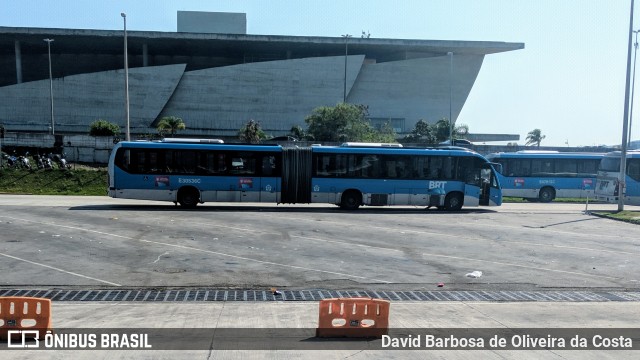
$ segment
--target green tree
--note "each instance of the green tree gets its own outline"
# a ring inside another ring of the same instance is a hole
[[[120,132],[120,128],[117,124],[101,119],[91,122],[89,133],[90,136],[117,136]]]
[[[542,134],[540,129],[534,129],[527,134],[526,141],[526,145],[537,145],[537,147],[540,147],[541,142],[546,136]]]
[[[396,143],[397,135],[390,122],[385,122],[381,128],[377,131],[373,131],[370,136],[371,140],[368,141],[372,142],[391,143]]]
[[[436,143],[438,143],[450,140],[450,135],[455,139],[459,139],[464,138],[468,135],[469,131],[468,125],[462,124],[458,125],[454,125],[453,131],[451,133],[450,127],[450,123],[447,118],[443,118],[434,123],[432,131],[434,135]]]
[[[379,131],[373,128],[368,119],[368,108],[364,105],[360,105],[344,103],[340,103],[333,107],[319,107],[314,109],[311,114],[305,118],[308,128],[307,133],[313,136],[316,141],[333,142],[357,141],[368,142],[395,142],[395,134],[390,126],[383,127],[383,131]]]
[[[260,124],[251,118],[238,132],[238,136],[242,141],[253,144],[257,144],[261,142],[261,140],[266,138],[267,136],[261,128]]]
[[[158,122],[157,127],[158,132],[163,135],[167,132],[169,132],[171,136],[175,135],[178,130],[183,130],[187,127],[184,122],[181,118],[174,116],[168,116],[164,117]]]
[[[404,137],[403,142],[410,143],[417,143],[427,145],[432,145],[436,142],[433,127],[429,123],[422,119],[416,123],[414,128],[409,135]]]
[[[300,125],[294,125],[290,130],[289,135],[299,140],[314,140],[314,137],[310,134],[305,131]]]

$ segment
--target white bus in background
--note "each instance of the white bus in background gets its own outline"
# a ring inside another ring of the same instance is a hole
[[[615,151],[606,154],[605,157],[601,160],[598,172],[596,184],[596,200],[612,203],[617,203],[619,199],[619,180],[621,151]],[[626,171],[625,182],[624,203],[628,205],[640,205],[640,151],[628,151],[626,158]]]

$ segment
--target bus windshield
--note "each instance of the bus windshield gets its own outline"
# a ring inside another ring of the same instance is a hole
[[[619,172],[620,170],[620,157],[605,157],[600,161],[599,171],[612,172]]]

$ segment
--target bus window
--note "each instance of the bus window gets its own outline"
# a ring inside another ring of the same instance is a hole
[[[264,176],[277,176],[281,175],[279,173],[277,160],[275,155],[263,155],[262,160],[262,167],[261,171],[262,171],[261,175]]]
[[[164,172],[160,164],[160,161],[158,151],[150,150],[148,153],[148,172],[151,173],[156,173],[154,174],[162,173]]]
[[[628,174],[632,179],[636,181],[640,181],[640,158],[636,159],[630,159],[627,167],[628,169]]]
[[[435,156],[430,158],[429,169],[429,178],[432,179],[438,179],[438,180],[442,178],[443,159],[444,158]]]
[[[128,149],[120,149],[116,157],[115,164],[117,166],[128,172],[130,172],[131,155],[131,151]]]
[[[198,167],[199,173],[205,175],[220,175],[226,173],[226,163],[225,158],[226,158],[224,153],[208,152],[201,152],[200,155],[200,164]]]
[[[442,178],[448,180],[453,179],[454,171],[454,161],[452,157],[445,157],[443,160],[444,165],[443,167],[443,171]]]
[[[326,155],[317,155],[313,158],[315,158],[314,165],[314,174],[320,177],[324,177],[329,176],[330,162],[330,156],[325,154]]]
[[[185,150],[175,151],[174,165],[177,169],[177,172],[183,174],[196,174],[197,170],[197,155],[198,155],[195,151]]]
[[[231,167],[230,174],[252,175],[256,174],[256,153],[242,153],[238,153],[230,154],[231,160]]]
[[[456,179],[463,181],[468,184],[476,185],[480,185],[480,163],[479,159],[471,157],[462,157],[457,159]]]
[[[505,170],[509,177],[510,176],[525,177],[531,175],[531,159],[508,159],[508,165]]]
[[[566,159],[555,159],[555,176],[562,177],[576,177],[577,175],[578,161],[574,160]]]
[[[578,161],[577,166],[577,177],[591,177],[595,178],[597,175],[597,171],[599,163],[599,160],[591,159],[586,160]]]
[[[553,160],[547,159],[533,159],[531,162],[531,175],[534,176],[543,177],[552,176],[554,172],[554,164]]]
[[[380,164],[377,156],[375,155],[358,155],[358,165],[361,169],[361,176],[371,178],[378,178],[380,173],[379,168]]]
[[[145,171],[145,167],[146,153],[144,149],[137,149],[139,150],[133,152],[133,156],[131,160],[131,169],[133,173],[144,173]]]
[[[409,157],[399,156],[385,156],[383,160],[384,161],[388,179],[389,178],[402,179],[411,178],[411,163]]]
[[[619,172],[620,170],[620,157],[609,157],[605,156],[601,161],[599,169],[600,171],[611,172]]]
[[[417,156],[412,158],[412,165],[413,173],[412,178],[417,179],[424,179],[428,178],[428,163],[429,157],[425,156]]]

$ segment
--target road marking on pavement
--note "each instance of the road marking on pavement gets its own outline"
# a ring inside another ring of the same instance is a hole
[[[507,266],[512,266],[533,269],[541,271],[545,271],[563,273],[575,275],[586,276],[610,279],[619,279],[614,277],[584,273],[530,266],[479,259],[468,258],[434,254],[422,253],[422,255],[444,257],[490,263]],[[298,238],[313,241],[318,241],[339,244],[349,246],[354,246],[378,250],[383,250],[401,253],[405,252],[398,249],[372,245],[350,243],[345,241],[325,239],[320,238],[296,235],[289,235],[293,238]],[[546,247],[563,248],[578,250],[584,250],[602,252],[616,253],[628,255],[640,255],[635,253],[620,251],[586,248],[549,244],[542,244],[525,242],[511,241],[498,241],[512,243]],[[272,232],[219,225],[214,225],[208,224],[208,226],[227,228],[236,230],[267,234],[277,234]],[[499,242],[491,239],[473,238],[466,237],[465,239]],[[423,233],[451,236],[450,234],[444,234],[428,232]],[[412,232],[422,233],[422,231],[416,230]],[[388,228],[377,227],[388,231]]]
[[[461,259],[497,264],[507,266],[512,266],[533,269],[541,271],[546,271],[601,278],[614,279],[619,279],[619,278],[607,276],[553,269],[494,261],[434,254],[423,253],[423,255],[428,255]],[[489,241],[499,243],[507,242],[510,243],[545,247],[562,248],[577,250],[584,250],[589,251],[613,253],[638,256],[640,253],[636,253],[621,251],[587,248],[550,244],[544,244],[505,240],[498,241],[490,239],[465,237],[456,237],[462,239]],[[289,235],[293,238],[297,238],[315,241],[319,241],[344,245],[349,246],[355,246],[378,250],[384,250],[402,253],[405,251],[397,249],[372,245],[350,243],[345,241],[325,239],[298,235]],[[266,231],[233,227],[222,225],[217,225],[207,224],[208,226],[217,227],[228,228],[241,231],[247,231],[256,233],[271,234],[277,234],[273,232]],[[417,230],[411,232],[441,235],[446,236],[454,236],[449,234],[428,232]],[[398,231],[396,230],[389,230],[389,228],[377,227],[372,227],[390,231]],[[296,219],[314,221],[310,219]],[[204,225],[202,222],[198,224]],[[322,221],[325,222],[332,222],[330,221]],[[401,230],[407,232],[411,231]]]
[[[266,261],[230,254],[187,246],[167,243],[156,241],[140,239],[127,236],[104,232],[95,230],[85,229],[80,227],[28,220],[24,219],[5,216],[0,216],[0,218],[6,218],[15,220],[19,220],[32,223],[46,225],[94,233],[114,237],[130,240],[156,244],[159,245],[183,249],[208,253],[231,258],[263,264],[316,272],[359,279],[384,283],[393,283],[390,281],[370,278],[343,273],[311,268]]]
[[[218,252],[210,250],[202,249],[189,246],[180,245],[148,240],[140,239],[138,241],[183,249],[208,253],[226,257],[228,257],[248,261],[260,263],[262,264],[278,266],[309,271],[318,272],[335,275],[374,281],[384,283],[393,283],[390,281],[370,278],[343,273],[324,270],[292,265],[278,263],[254,259],[246,257],[235,255]]]
[[[561,270],[538,267],[534,266],[530,266],[518,264],[499,262],[495,261],[455,256],[438,254],[428,253],[422,253],[422,255],[428,256],[449,258],[452,259],[489,263],[499,265],[518,267],[530,269],[569,274],[583,276],[589,276],[593,277],[618,280],[619,278],[608,276],[585,273],[576,272]]]
[[[156,260],[152,262],[154,264],[158,262],[160,261],[158,260],[160,260],[162,256],[171,254],[167,251],[168,252],[165,252],[162,254],[158,256]]]
[[[496,264],[498,265],[511,266],[526,268],[537,270],[555,272],[577,275],[611,279],[619,279],[619,278],[607,276],[561,270],[553,269],[509,263],[495,261],[472,258],[460,257],[447,255],[428,253],[423,253],[421,255],[439,257],[443,257],[461,260],[482,262]],[[293,237],[310,240],[342,244],[350,246],[354,246],[354,244],[336,240],[331,240],[293,235],[290,237]],[[385,250],[403,253],[404,251],[398,249],[374,246],[370,245],[356,244],[355,245],[368,248]]]
[[[457,239],[486,241],[500,243],[509,243],[536,246],[543,247],[560,248],[589,251],[611,253],[638,256],[640,256],[640,252],[633,252],[617,250],[612,250],[573,246],[565,245],[549,244],[510,240],[497,240],[480,237],[474,237],[462,236],[440,232],[407,229],[403,228],[394,228],[366,225],[369,228],[396,233],[399,231],[406,233],[412,233],[424,235],[431,235],[449,237]],[[547,230],[545,231],[563,234],[595,237],[593,234],[574,233],[554,230]],[[323,220],[322,223],[334,223],[343,226],[353,226],[353,224],[330,220]],[[596,235],[598,238],[605,237],[620,239],[621,237],[618,236]],[[294,218],[288,217],[288,219],[296,220],[317,221],[312,219]],[[246,229],[232,228],[238,230],[260,232],[255,230]],[[221,225],[216,225],[206,224],[209,226],[215,226],[226,227]],[[512,227],[513,228],[522,230],[522,227]],[[262,232],[268,234],[276,232]],[[505,226],[505,228],[510,226]]]
[[[68,274],[96,281],[115,286],[122,286],[122,285],[104,280],[99,279],[84,275],[69,271],[44,264],[35,262],[10,255],[2,253],[0,255],[6,257],[24,262],[43,267]]]
[[[303,267],[259,260],[240,256],[187,246],[173,244],[135,238],[93,230],[84,229],[79,227],[64,225],[44,223],[28,220],[4,216],[0,216],[5,218],[55,226],[72,229],[85,231],[110,236],[167,246],[209,253],[217,255],[265,264],[318,272],[355,278],[370,280],[385,283],[392,283],[394,282],[384,280],[372,279],[360,276]],[[536,270],[570,274],[576,275],[610,279],[621,279],[614,277],[553,269],[509,263],[487,260],[428,253],[421,253],[426,256],[442,257],[461,260],[482,262],[500,265],[532,269]],[[335,240],[323,239],[292,235],[294,237],[311,240],[329,242],[352,246],[356,245],[373,249],[402,252],[402,250],[372,245],[356,244]],[[217,227],[230,228],[237,230],[271,234],[272,232],[219,225],[212,225]],[[574,248],[575,249],[608,252],[614,252],[616,251],[594,249]],[[495,240],[479,238],[466,238],[473,240],[495,241]],[[423,232],[429,234],[434,234],[448,236],[454,235],[428,232]],[[388,230],[389,232],[389,228],[377,227],[373,227]],[[418,229],[411,232],[422,233]],[[631,255],[639,255],[634,253],[624,253]]]

